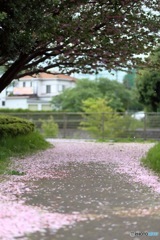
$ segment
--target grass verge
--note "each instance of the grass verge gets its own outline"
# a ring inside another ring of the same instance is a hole
[[[25,135],[21,136],[11,137],[10,136],[3,138],[0,139],[0,174],[2,174],[6,171],[8,166],[9,166],[11,157],[20,157],[34,153],[40,150],[44,150],[50,147],[52,145],[46,141],[39,132],[33,132],[23,136]]]
[[[156,141],[153,139],[144,140],[143,138],[118,138],[114,139],[114,138],[112,139],[99,139],[95,141],[98,142],[106,142],[121,143],[133,143],[131,142],[140,143],[151,143]]]
[[[157,173],[160,174],[160,143],[158,143],[150,149],[145,157],[141,159],[142,164],[147,167],[151,169]]]

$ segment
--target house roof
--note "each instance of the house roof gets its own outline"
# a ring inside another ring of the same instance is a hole
[[[19,79],[21,80],[23,80],[34,79],[32,78],[37,79],[48,80],[48,79],[63,80],[76,81],[76,78],[72,77],[68,75],[63,74],[59,74],[45,73],[46,72],[42,73],[35,74],[32,76],[27,75],[21,78]]]

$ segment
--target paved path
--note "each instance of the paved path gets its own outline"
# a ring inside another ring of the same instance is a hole
[[[42,225],[38,228],[33,229],[27,233],[19,234],[20,239],[15,237],[7,239],[56,240],[77,240],[81,239],[88,240],[109,240],[148,239],[146,235],[150,232],[160,232],[160,209],[158,187],[158,178],[151,173],[140,167],[139,160],[152,145],[136,144],[106,144],[75,142],[62,142],[58,141],[53,143],[56,147],[45,152],[26,159],[16,160],[14,167],[19,170],[26,170],[26,176],[12,177],[12,182],[16,183],[18,190],[12,190],[13,184],[8,191],[2,186],[2,193],[6,192],[6,196],[13,198],[11,203],[24,201],[23,205],[34,208],[38,207],[48,214],[59,214],[53,221],[63,222],[62,216],[73,216],[67,218],[67,222],[58,227],[50,223],[50,218],[54,215],[48,215],[48,224]],[[140,231],[143,236],[135,236]],[[10,186],[7,181],[3,186]],[[159,237],[154,237],[150,239],[160,239],[160,234]],[[50,174],[54,172],[54,177]],[[133,173],[130,172],[131,166]],[[32,160],[32,164],[28,163]]]

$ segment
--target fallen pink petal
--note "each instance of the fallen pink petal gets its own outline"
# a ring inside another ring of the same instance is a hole
[[[60,181],[72,178],[72,174],[68,169],[60,170],[59,167],[75,162],[76,164],[80,163],[87,166],[90,163],[102,163],[105,167],[112,165],[114,173],[129,177],[129,182],[133,183],[138,183],[150,188],[154,193],[160,193],[160,185],[159,178],[152,172],[140,165],[140,160],[154,144],[150,143],[146,144],[134,143],[103,143],[85,142],[81,141],[77,142],[54,141],[55,147],[31,156],[21,159],[14,159],[11,166],[11,169],[15,169],[20,172],[24,172],[25,174],[21,176],[11,175],[7,175],[5,179],[0,182],[0,194],[1,198],[0,203],[0,239],[5,240],[10,240],[18,237],[22,237],[26,235],[37,231],[42,232],[47,228],[52,230],[53,232],[65,226],[72,225],[80,221],[86,221],[88,215],[90,216],[90,220],[101,217],[101,214],[97,215],[76,211],[72,211],[72,213],[65,213],[56,212],[56,208],[51,211],[48,209],[41,206],[30,206],[26,201],[23,195],[31,193],[36,186],[33,182],[46,180],[49,181]],[[79,199],[84,199],[85,204],[91,204],[83,193],[79,195]],[[105,188],[99,188],[99,192],[112,191],[111,186]],[[99,201],[98,204],[102,208],[104,204]],[[148,213],[147,209],[142,211],[144,215]],[[62,196],[57,196],[57,201],[62,199]],[[107,215],[102,216],[106,217]]]

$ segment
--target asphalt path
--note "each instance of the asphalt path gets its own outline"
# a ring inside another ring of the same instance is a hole
[[[18,196],[18,200],[24,200],[26,206],[38,207],[50,213],[57,213],[65,216],[78,215],[81,217],[75,221],[56,229],[50,225],[50,227],[45,226],[43,229],[37,230],[30,233],[26,233],[19,237],[14,235],[12,239],[49,240],[126,240],[132,239],[136,240],[145,239],[160,239],[160,200],[159,193],[155,191],[152,187],[140,181],[134,181],[134,177],[124,172],[117,171],[117,163],[116,156],[122,162],[128,151],[128,158],[137,161],[136,157],[136,151],[146,152],[143,144],[131,146],[126,144],[100,145],[94,143],[66,142],[54,141],[55,148],[38,155],[32,161],[36,162],[36,159],[41,158],[47,165],[51,160],[54,163],[48,168],[58,174],[58,178],[37,177],[32,180],[25,180],[25,184],[30,191],[23,191]],[[13,177],[11,181],[24,181],[22,176],[17,179]],[[25,160],[21,160],[16,166],[21,168]],[[146,145],[146,151],[152,146]],[[110,150],[113,154],[106,155]],[[106,162],[104,156],[108,159]],[[118,152],[117,156],[115,152]]]
[[[61,180],[58,179],[53,181],[47,180],[43,180],[36,181],[32,193],[25,195],[27,205],[44,206],[50,211],[54,211],[65,214],[70,214],[78,212],[87,217],[85,221],[81,221],[73,225],[61,229],[55,233],[48,229],[45,233],[35,233],[31,235],[29,239],[37,240],[40,239],[44,239],[48,240],[55,239],[76,240],[80,239],[91,240],[109,240],[148,239],[147,235],[152,233],[149,232],[160,232],[160,214],[159,201],[159,196],[154,194],[147,188],[139,184],[134,184],[128,183],[128,177],[114,173],[114,165],[106,166],[105,164],[89,163],[87,164],[73,162],[61,167],[56,170],[63,171],[69,171],[70,175],[66,178]]]

